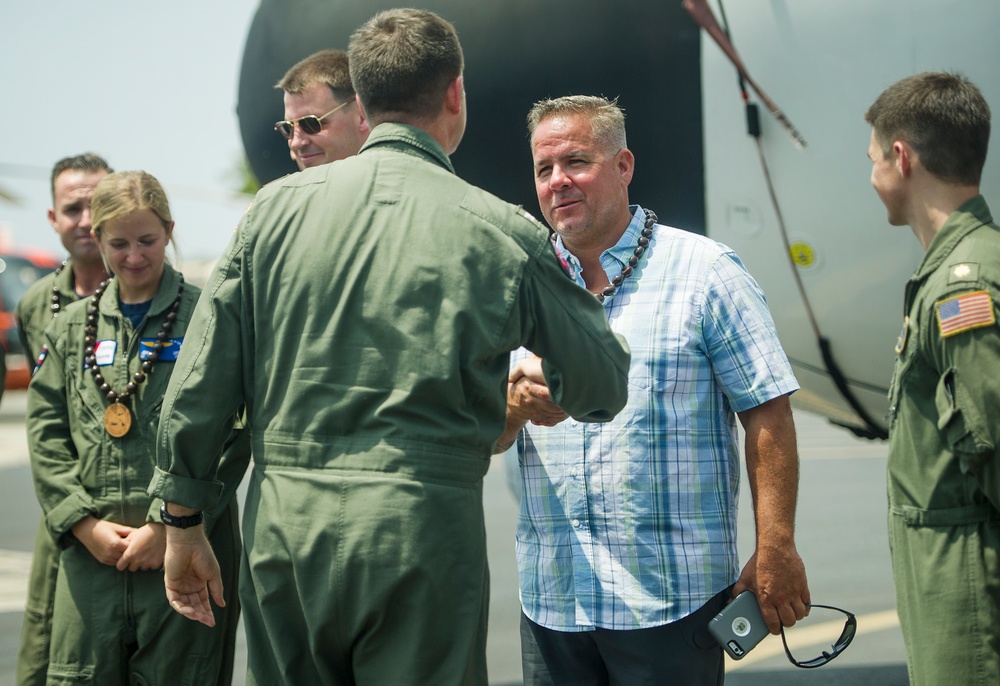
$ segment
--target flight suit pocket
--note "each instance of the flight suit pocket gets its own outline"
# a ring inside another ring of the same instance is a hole
[[[915,356],[909,348],[903,352],[896,362],[890,384],[888,396],[889,408],[886,419],[887,419],[890,432],[891,432],[898,414],[899,405],[905,383],[905,377],[913,365]]]
[[[76,390],[76,407],[70,410],[69,424],[72,428],[73,439],[77,447],[77,457],[80,483],[93,497],[102,498],[107,495],[109,449],[108,438],[104,425],[104,413],[105,405],[101,404],[100,396],[96,389],[85,386]],[[93,382],[88,372],[85,379],[93,386]]]
[[[963,472],[980,465],[992,454],[993,449],[978,409],[964,391],[957,370],[953,368],[947,370],[939,379],[935,394],[935,403],[938,414],[937,428],[944,434],[948,446],[960,457]]]

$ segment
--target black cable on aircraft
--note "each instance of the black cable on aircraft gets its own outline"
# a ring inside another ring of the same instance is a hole
[[[822,334],[798,270],[792,259],[790,241],[768,166],[762,142],[758,108],[757,104],[750,100],[747,84],[754,90],[801,150],[806,146],[805,140],[780,109],[757,85],[750,77],[732,43],[731,34],[722,0],[718,0],[723,24],[721,28],[706,0],[684,0],[683,5],[698,25],[714,39],[737,70],[739,88],[745,105],[748,133],[755,141],[765,181],[791,271],[820,351],[824,366],[842,396],[865,426],[844,426],[859,436],[871,439],[886,439],[888,435],[886,430],[875,421],[851,391],[846,377],[833,356],[830,340]]]

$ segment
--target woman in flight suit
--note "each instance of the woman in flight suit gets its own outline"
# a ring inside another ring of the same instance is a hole
[[[43,352],[28,393],[29,448],[36,490],[48,530],[61,549],[61,563],[55,599],[48,683],[141,684],[229,684],[231,676],[239,606],[236,598],[239,546],[236,501],[227,491],[204,521],[222,566],[227,603],[214,630],[191,622],[170,608],[165,595],[162,569],[166,538],[158,500],[145,494],[153,473],[156,433],[163,396],[200,290],[189,284],[165,260],[174,225],[163,189],[154,177],[144,172],[112,173],[96,186],[91,205],[93,231],[111,278],[91,297],[68,306],[45,332]],[[246,431],[234,434],[222,459],[223,468],[244,470],[250,453]]]

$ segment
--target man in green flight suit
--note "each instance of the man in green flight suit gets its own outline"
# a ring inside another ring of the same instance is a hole
[[[897,360],[890,389],[888,481],[890,541],[899,615],[905,641],[911,683],[916,686],[999,684],[1000,678],[1000,423],[996,420],[1000,401],[1000,334],[997,324],[997,304],[1000,297],[1000,232],[979,189],[990,133],[990,109],[977,87],[960,75],[929,71],[903,79],[883,92],[864,115],[873,128],[868,153],[873,163],[871,182],[887,209],[890,225],[909,225],[927,253],[906,286],[903,325],[896,347]]]
[[[19,335],[26,358],[32,362],[38,359],[42,346],[42,333],[64,306],[81,298],[90,296],[108,276],[95,239],[91,234],[90,200],[96,185],[113,170],[104,159],[92,152],[59,159],[51,173],[52,208],[48,209],[48,219],[68,253],[68,258],[60,268],[32,284],[19,301],[15,311]],[[42,518],[37,531],[16,670],[16,683],[20,686],[45,686],[48,667],[52,611],[59,561],[59,551]]]
[[[489,589],[481,483],[504,425],[509,353],[522,345],[538,354],[555,403],[581,421],[609,421],[626,403],[628,346],[610,331],[598,300],[566,277],[543,227],[524,212],[459,179],[449,159],[464,134],[466,118],[462,52],[453,26],[430,11],[398,9],[379,13],[354,33],[348,49],[352,80],[373,132],[358,155],[282,178],[259,192],[202,295],[164,402],[158,439],[157,472],[150,486],[172,517],[194,517],[219,497],[213,464],[233,410],[246,402],[255,458],[246,504],[241,592],[249,655],[248,684],[487,684],[485,646]],[[175,609],[195,620],[214,623],[210,600],[221,601],[219,572],[200,525],[167,528],[165,591]]]

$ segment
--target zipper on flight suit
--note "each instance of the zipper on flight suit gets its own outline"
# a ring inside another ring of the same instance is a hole
[[[121,333],[121,341],[123,350],[122,357],[124,376],[119,382],[127,385],[133,375],[130,371],[131,345],[137,341],[142,341],[139,333],[149,318],[148,311],[137,328],[133,328],[130,319],[122,314],[117,317]],[[123,450],[119,456],[119,513],[120,521],[124,522],[126,517],[125,506],[125,501],[127,497],[126,464],[127,457]],[[137,397],[130,395],[130,403],[133,420],[138,426]],[[137,426],[133,429],[138,430]]]
[[[896,367],[890,388],[890,405],[883,420],[891,430],[898,406],[896,399],[899,393],[897,385],[901,383],[901,370],[897,367],[903,362],[898,358],[906,354],[905,347],[897,356]],[[911,313],[914,300],[922,279],[918,279],[915,273],[907,282],[904,289],[904,317],[911,322],[915,321]],[[907,340],[906,347],[911,343]]]

